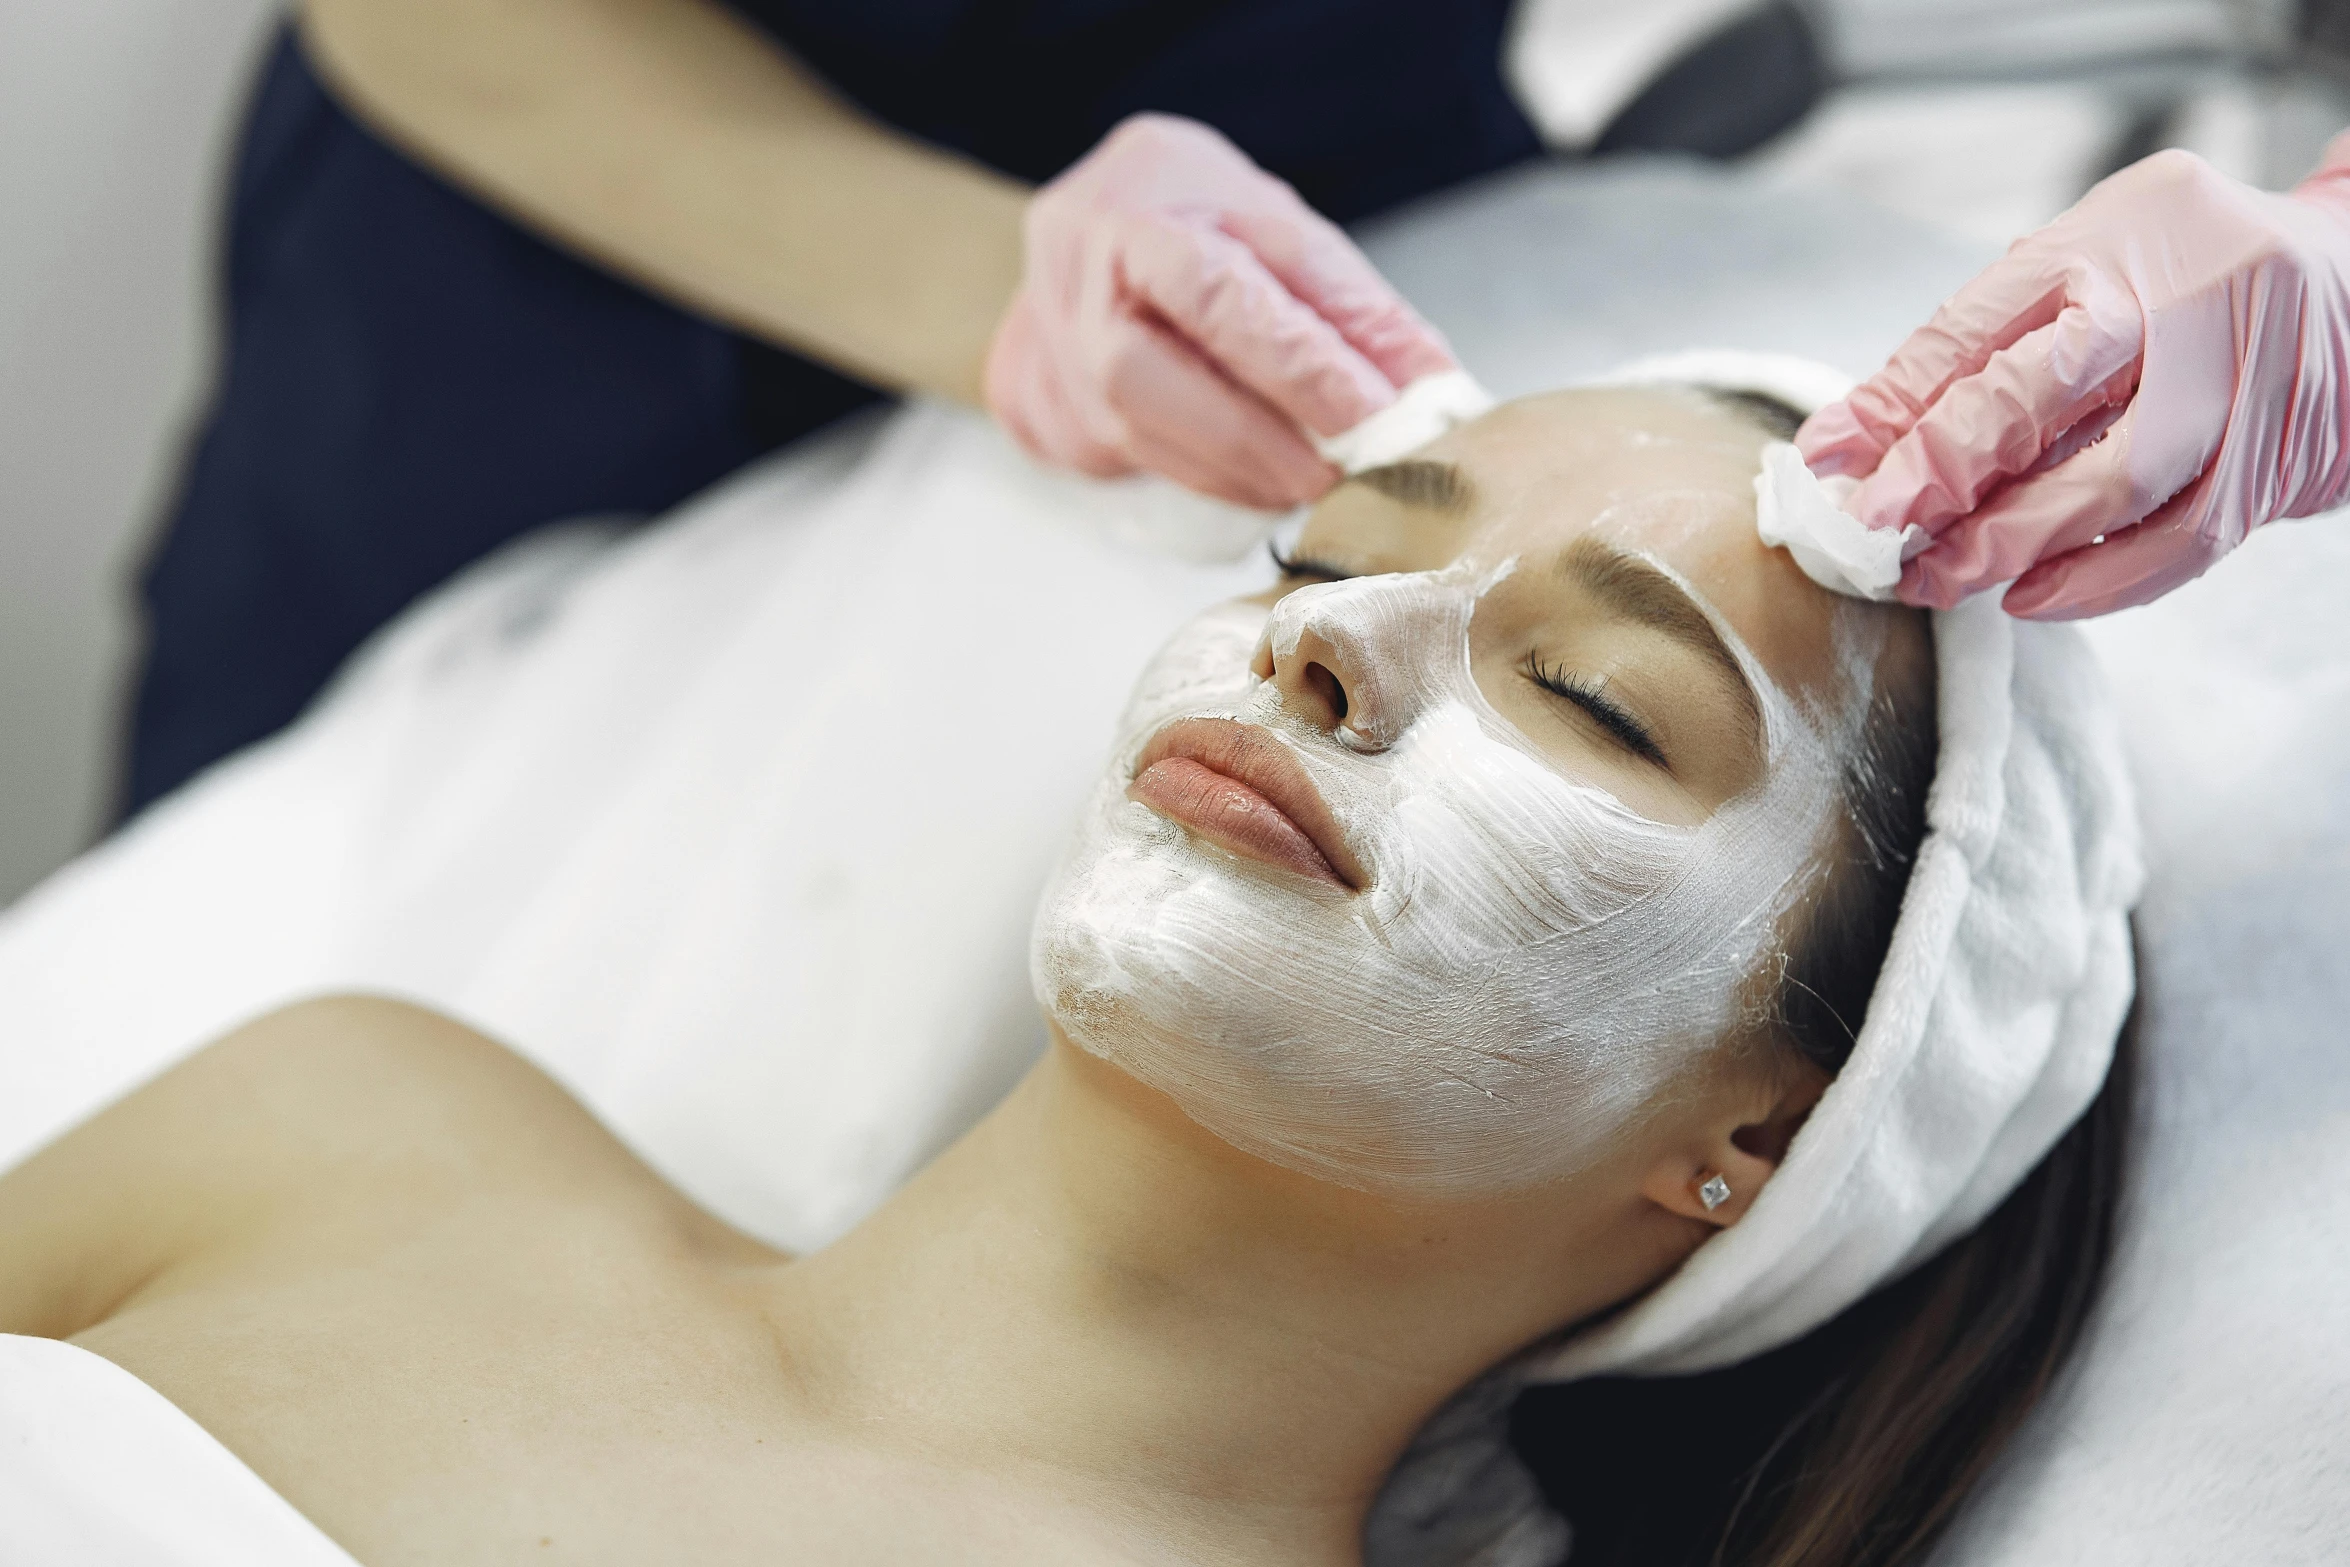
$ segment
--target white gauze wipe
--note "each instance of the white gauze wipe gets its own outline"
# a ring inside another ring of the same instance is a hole
[[[1764,544],[1786,549],[1811,580],[1835,592],[1876,601],[1892,600],[1906,558],[1924,547],[1926,534],[1914,525],[1898,531],[1871,529],[1842,508],[1859,486],[1849,477],[1814,475],[1792,442],[1773,442],[1763,450],[1762,467],[1755,480],[1758,532]]]
[[[1118,752],[1040,909],[1031,965],[1039,1001],[1073,1041],[1175,1099],[1193,1119],[1242,1150],[1325,1179],[1376,1191],[1465,1195],[1533,1185],[1585,1167],[1635,1112],[1740,1021],[1756,970],[1775,949],[1778,916],[1800,890],[1834,792],[1827,770],[1835,748],[1815,717],[1781,694],[1724,622],[1715,623],[1763,700],[1766,780],[1695,827],[1657,824],[1560,771],[1489,704],[1472,675],[1468,632],[1480,597],[1509,572],[1508,563],[1356,579],[1294,590],[1271,610],[1228,605],[1192,621],[1148,668],[1123,723]],[[1177,717],[1225,717],[1262,726],[1285,742],[1332,810],[1367,878],[1359,894],[1274,871],[1207,844],[1124,794],[1144,743]],[[1347,721],[1334,735],[1298,717],[1249,667],[1260,638],[1286,659],[1311,635],[1347,673]]]
[[[1422,376],[1405,385],[1393,403],[1337,436],[1314,439],[1319,453],[1350,475],[1396,460],[1492,410],[1495,399],[1465,370],[1455,369]]]
[[[1913,525],[1898,531],[1871,529],[1844,509],[1859,484],[1848,477],[1814,475],[1790,441],[1767,444],[1755,482],[1758,534],[1766,545],[1786,549],[1807,576],[1832,592],[1873,601],[1891,601],[1905,561],[1924,549],[1930,541],[1924,530]],[[1608,374],[1595,384],[1697,386],[1762,393],[1807,413],[1845,395],[1853,385],[1851,378],[1828,366],[1792,356],[1730,350],[1703,350],[1642,359]]]

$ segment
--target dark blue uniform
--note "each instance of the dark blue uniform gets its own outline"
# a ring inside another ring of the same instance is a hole
[[[225,361],[213,404],[193,446],[177,506],[144,574],[148,659],[137,693],[125,807],[134,811],[217,759],[289,722],[358,643],[418,596],[507,539],[566,515],[662,511],[749,459],[874,398],[872,389],[682,311],[528,233],[394,151],[354,122],[323,89],[289,34],[266,63],[244,134],[227,233]],[[1505,0],[749,0],[738,8],[879,118],[1025,179],[1050,178],[1132,111],[1164,110],[1209,122],[1342,222],[1533,155],[1538,141],[1501,81]],[[1718,115],[1720,91],[1692,98]]]

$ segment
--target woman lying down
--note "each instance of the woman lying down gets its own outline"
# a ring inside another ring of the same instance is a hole
[[[1310,514],[1274,590],[1200,615],[1143,672],[1114,759],[1035,918],[1031,972],[1052,1045],[997,1109],[839,1242],[787,1257],[701,1211],[500,1043],[423,1009],[355,996],[292,1006],[223,1038],[0,1177],[0,1332],[0,1366],[102,1356],[180,1409],[287,1503],[285,1539],[375,1566],[517,1562],[1530,1563],[1601,1561],[1892,1564],[1918,1560],[2074,1345],[2103,1269],[2122,1150],[2134,827],[2087,655],[2068,633],[1971,607],[1942,617],[1830,595],[1756,537],[1753,476],[1791,413],[1752,395],[1659,386],[1559,393],[1510,404],[1334,491]]]

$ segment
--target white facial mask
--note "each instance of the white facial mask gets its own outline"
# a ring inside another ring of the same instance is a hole
[[[1244,1151],[1316,1176],[1372,1191],[1472,1196],[1539,1184],[1586,1168],[1674,1075],[1738,1024],[1751,979],[1776,953],[1778,918],[1800,890],[1834,792],[1829,746],[1716,616],[1764,706],[1766,780],[1693,828],[1648,822],[1601,789],[1569,779],[1487,703],[1470,672],[1469,630],[1476,603],[1509,568],[1364,577],[1293,591],[1270,612],[1237,603],[1208,612],[1180,631],[1145,672],[1123,722],[1118,752],[1040,909],[1031,949],[1038,1000],[1074,1042],[1174,1098],[1195,1121]],[[1329,805],[1367,876],[1361,892],[1316,883],[1225,853],[1124,795],[1139,751],[1168,721],[1185,716],[1229,717],[1265,726],[1289,746]],[[1296,714],[1249,667],[1260,636],[1289,658],[1309,631],[1330,649],[1347,687],[1347,721],[1335,735]]]

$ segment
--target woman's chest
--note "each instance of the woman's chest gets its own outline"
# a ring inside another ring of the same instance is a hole
[[[78,1337],[173,1402],[367,1567],[588,1563],[824,1561],[830,1563],[1117,1561],[1129,1557],[1070,1509],[957,1464],[929,1463],[887,1445],[844,1441],[798,1401],[774,1330],[753,1304],[718,1280],[683,1276],[672,1260],[638,1257],[607,1235],[515,1244],[502,1257],[477,1244],[418,1249],[364,1265],[230,1268],[139,1305]]]
[[[216,1265],[80,1335],[76,1342],[118,1363],[169,1399],[369,1567],[408,1562],[479,1562],[599,1560],[630,1543],[648,1560],[657,1497],[676,1497],[698,1518],[773,1461],[789,1426],[771,1345],[763,1359],[754,1324],[698,1288],[659,1277],[609,1238],[563,1246],[520,1242],[499,1257],[485,1239],[440,1241],[355,1260],[320,1245],[313,1266],[267,1256]]]

